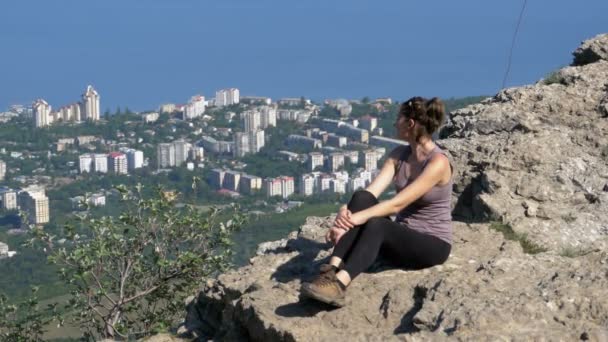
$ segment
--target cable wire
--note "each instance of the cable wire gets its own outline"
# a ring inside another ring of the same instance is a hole
[[[525,9],[527,4],[527,0],[524,0],[523,5],[521,9],[517,23],[514,34],[513,35],[511,46],[509,52],[507,66],[505,74],[503,80],[501,89],[505,88],[509,73],[511,68],[512,56],[517,36],[521,23]]]

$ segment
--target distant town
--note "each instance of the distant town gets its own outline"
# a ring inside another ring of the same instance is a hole
[[[213,99],[194,94],[186,104],[168,103],[160,105],[157,110],[131,114],[137,122],[130,121],[114,133],[115,141],[99,135],[70,135],[70,128],[80,125],[94,125],[101,128],[115,114],[101,113],[101,96],[90,84],[82,94],[81,100],[55,109],[45,99],[37,99],[30,105],[13,105],[0,115],[0,122],[9,123],[18,120],[29,122],[37,131],[66,126],[66,132],[45,149],[34,151],[30,149],[17,150],[5,144],[0,149],[0,184],[10,182],[14,186],[0,185],[0,207],[3,212],[20,211],[25,214],[25,222],[30,225],[44,226],[51,218],[46,188],[51,182],[44,166],[27,173],[17,167],[11,168],[12,161],[60,156],[75,156],[59,167],[63,171],[54,173],[54,178],[71,180],[88,174],[100,177],[115,175],[127,176],[143,168],[156,175],[179,167],[191,171],[206,170],[204,180],[218,194],[231,198],[262,195],[267,198],[279,198],[285,201],[277,203],[276,212],[291,208],[295,203],[284,204],[296,194],[299,198],[327,193],[344,194],[367,186],[378,171],[379,162],[390,148],[406,143],[384,136],[378,117],[370,114],[386,112],[393,102],[390,98],[356,100],[328,99],[319,105],[306,98],[284,98],[273,101],[270,97],[241,96],[238,88],[217,90]],[[241,159],[260,153],[269,142],[268,131],[282,124],[292,124],[292,130],[280,141],[276,142],[274,158],[301,165],[299,174],[284,174],[271,177],[263,174],[250,174],[243,171],[248,164]],[[113,195],[113,189],[98,189],[69,198],[73,210],[80,210],[84,207],[102,207],[106,205],[106,196]],[[14,255],[5,244],[0,244],[0,257]],[[159,134],[161,128],[169,127],[161,141],[150,142],[154,136]],[[354,105],[371,112],[351,117]]]

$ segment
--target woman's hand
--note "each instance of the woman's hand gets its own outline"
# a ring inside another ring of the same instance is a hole
[[[327,232],[325,237],[327,242],[332,242],[333,245],[337,245],[337,244],[341,238],[347,231],[347,230],[333,226]]]
[[[348,221],[347,224],[351,228],[355,226],[361,225],[367,222],[367,218],[364,217],[361,212],[359,212],[352,214],[345,219]]]
[[[339,228],[343,229],[348,230],[353,227],[349,224],[349,219],[352,215],[351,211],[346,208],[347,207],[342,207],[338,213],[335,220],[333,225]]]

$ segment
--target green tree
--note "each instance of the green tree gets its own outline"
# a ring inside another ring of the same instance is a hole
[[[52,304],[45,307],[41,307],[37,296],[38,287],[32,287],[32,296],[29,298],[16,304],[10,304],[7,297],[0,293],[0,340],[5,341],[23,342],[36,341],[43,341],[44,326],[59,318],[56,310],[57,304]]]
[[[170,327],[182,312],[185,298],[195,291],[203,280],[225,269],[232,259],[231,238],[232,232],[244,223],[244,217],[234,205],[232,218],[224,222],[220,219],[228,215],[215,207],[206,212],[189,205],[178,208],[176,204],[176,194],[158,189],[152,197],[143,196],[143,186],[137,185],[133,192],[122,186],[117,187],[125,207],[124,211],[119,217],[81,218],[80,225],[86,228],[86,236],[77,234],[76,224],[65,227],[68,243],[54,249],[54,237],[42,230],[34,230],[36,236],[31,243],[42,241],[47,248],[53,248],[49,260],[61,268],[61,278],[71,287],[71,299],[66,309],[75,312],[74,321],[92,336],[96,335],[111,338],[136,338]]]

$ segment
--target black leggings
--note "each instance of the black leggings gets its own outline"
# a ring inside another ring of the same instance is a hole
[[[450,244],[436,237],[418,232],[392,220],[388,217],[376,218],[369,219],[364,225],[355,226],[343,235],[334,249],[332,255],[340,258],[345,264],[344,270],[348,272],[349,276],[353,279],[372,265],[378,256],[380,254],[394,266],[413,269],[419,269],[441,264],[447,260],[451,250]],[[366,209],[378,203],[378,201],[373,194],[365,190],[358,190],[353,195],[347,207],[353,213]]]

